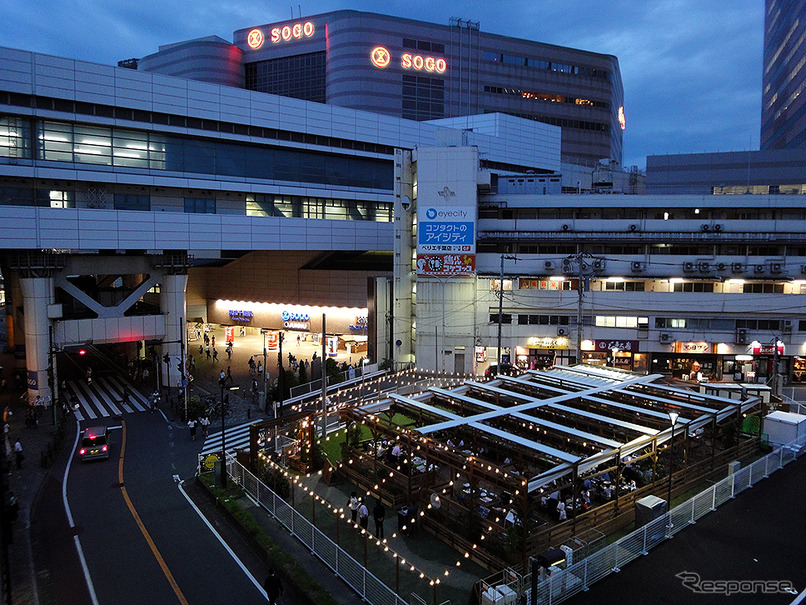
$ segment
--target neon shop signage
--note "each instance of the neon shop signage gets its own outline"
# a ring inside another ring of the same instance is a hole
[[[274,27],[270,31],[269,41],[274,44],[307,38],[311,38],[315,32],[315,25],[310,21],[306,21]],[[247,44],[251,49],[256,50],[263,46],[265,41],[265,37],[262,30],[258,28],[253,28],[247,35]]]
[[[423,71],[435,73],[444,73],[447,68],[447,64],[444,58],[440,58],[409,53],[402,53],[400,60],[400,65],[403,69],[417,71]],[[383,69],[389,66],[392,61],[392,53],[386,48],[382,46],[373,48],[370,54],[370,59],[373,65],[379,69]]]

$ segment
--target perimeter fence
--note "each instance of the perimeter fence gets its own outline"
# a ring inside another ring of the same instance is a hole
[[[648,554],[650,549],[677,534],[688,526],[726,502],[801,456],[806,448],[806,434],[788,444],[774,448],[772,452],[728,476],[699,494],[675,507],[666,514],[635,530],[628,535],[564,569],[555,572],[538,582],[536,603],[540,605],[551,605],[559,603],[584,590],[597,581],[609,575],[640,556]],[[532,603],[530,587],[526,591],[526,603]]]

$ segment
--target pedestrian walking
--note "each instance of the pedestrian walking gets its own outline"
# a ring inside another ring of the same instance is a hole
[[[14,414],[11,410],[9,405],[6,405],[3,412],[3,422],[6,423],[10,421],[10,417]]]
[[[378,539],[383,540],[384,538],[384,523],[386,510],[379,498],[373,510],[373,516],[375,523],[375,534]]]
[[[360,504],[359,500],[355,491],[353,491],[348,501],[348,506],[351,512],[351,520],[354,524],[357,520],[357,515]]]
[[[89,386],[92,382],[92,368],[88,367],[85,374],[87,383]]]
[[[231,366],[228,366],[226,371],[225,380],[225,381],[228,380],[231,382],[233,382],[233,378],[231,372]]]
[[[258,361],[257,368],[257,373],[258,375],[262,374],[263,370],[262,361]]]
[[[218,361],[218,353],[216,348],[213,348],[213,361],[216,362]]]
[[[222,386],[224,385],[226,377],[226,375],[223,369],[220,371],[219,380],[219,385]]]
[[[211,355],[210,346],[206,344],[205,349],[206,357],[209,361],[211,359]]]
[[[264,583],[264,588],[270,605],[276,605],[277,601],[283,592],[282,584],[279,578],[275,574],[274,570],[270,568],[269,574]]]
[[[211,341],[211,345],[214,349],[215,347],[216,339],[214,334],[213,336],[212,334]]]
[[[206,416],[202,416],[199,420],[199,423],[202,429],[203,436],[206,438],[208,435],[208,433],[210,422],[209,418],[205,415]]]
[[[196,419],[190,419],[187,424],[188,428],[189,426],[191,441],[195,441],[196,437],[197,423]]]
[[[21,444],[19,438],[15,443],[13,449],[15,458],[16,468],[21,470],[22,466],[22,463],[24,459],[23,448]]]
[[[366,530],[368,526],[368,522],[369,512],[367,506],[362,498],[358,510],[358,514],[359,524],[362,529]]]
[[[228,361],[231,360],[232,353],[232,349],[231,342],[230,344],[226,349],[226,353],[228,357]]]

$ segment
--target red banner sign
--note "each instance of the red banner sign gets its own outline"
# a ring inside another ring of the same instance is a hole
[[[470,276],[474,274],[475,270],[475,254],[418,254],[416,275],[427,276],[441,277],[462,276]]]

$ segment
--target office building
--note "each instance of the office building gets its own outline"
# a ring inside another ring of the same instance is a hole
[[[802,94],[806,85],[806,4],[805,0],[765,0],[765,10],[762,91],[761,132],[761,150],[784,149],[797,149],[806,147],[806,95]]]
[[[488,113],[505,113],[561,127],[563,161],[594,167],[601,159],[622,162],[622,131],[626,124],[619,62],[614,56],[482,32],[477,22],[454,19],[446,26],[377,14],[347,10],[236,30],[232,44],[216,36],[161,46],[158,52],[136,61],[138,69],[195,79],[419,121]]]

